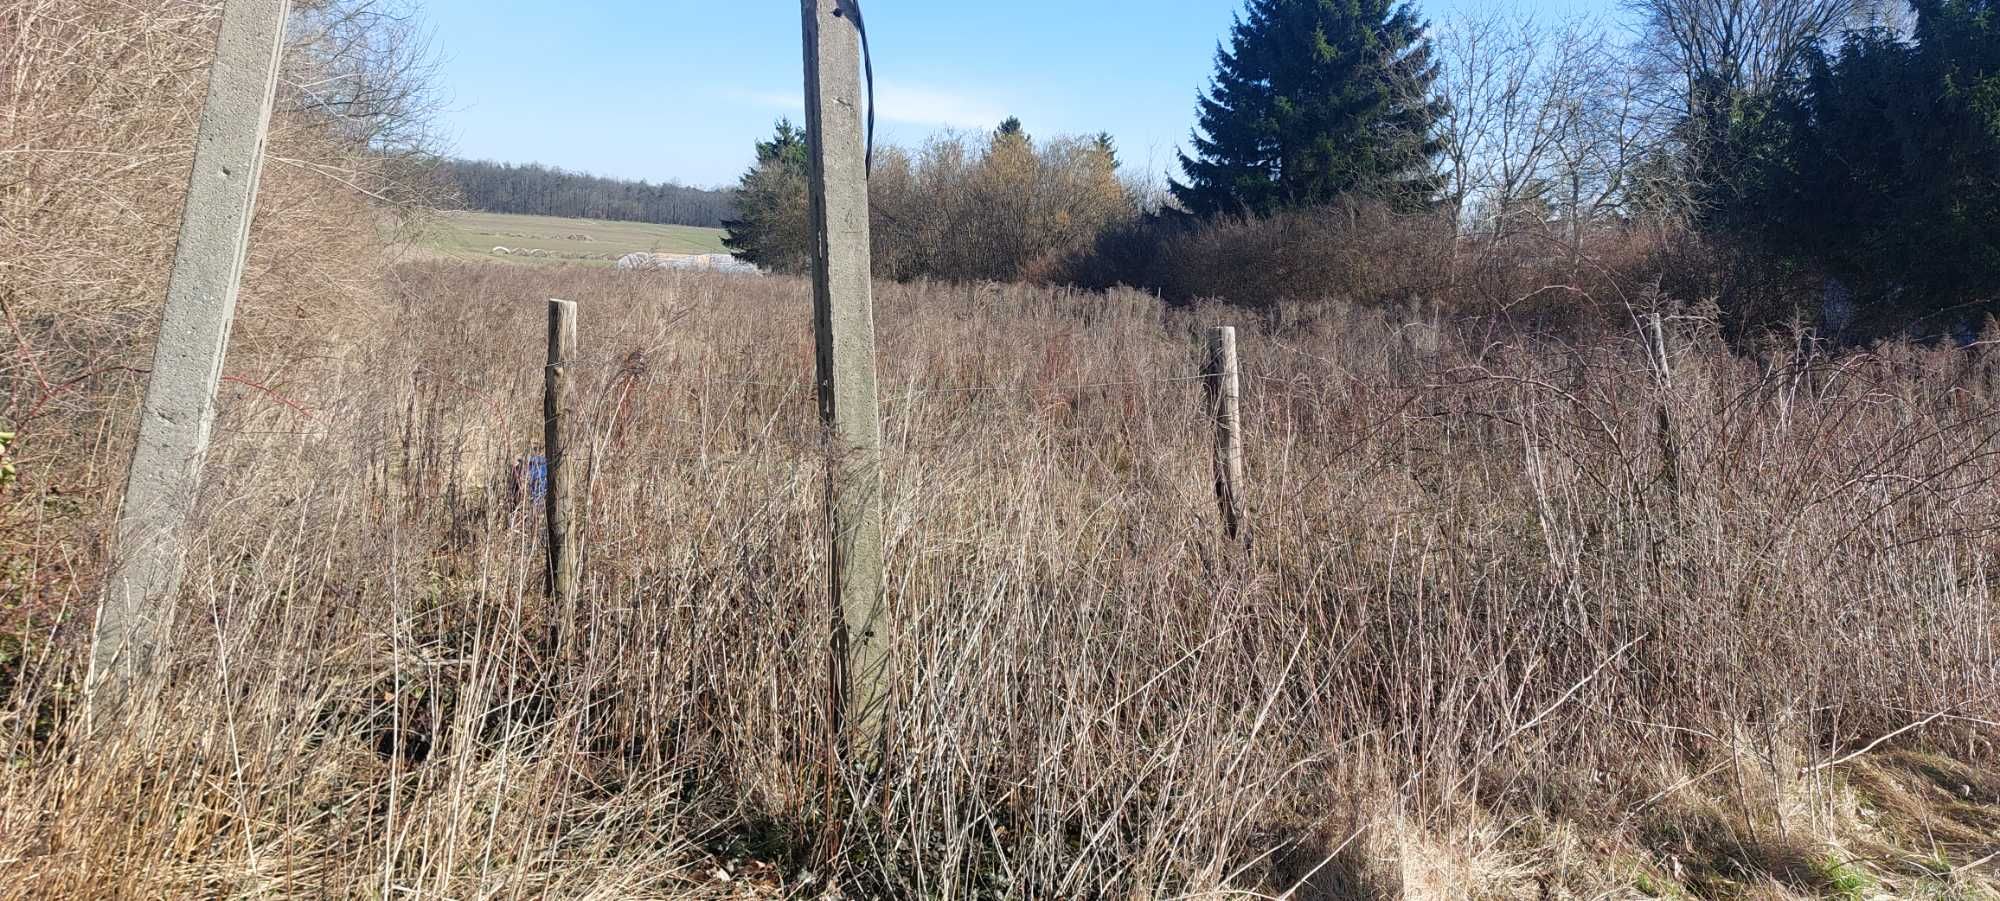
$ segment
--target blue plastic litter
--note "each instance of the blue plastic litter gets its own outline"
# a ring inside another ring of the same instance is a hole
[[[546,458],[541,456],[529,457],[527,464],[528,474],[527,482],[530,496],[536,502],[542,502],[546,496],[548,484],[548,466]]]
[[[530,456],[518,459],[513,468],[512,478],[517,504],[524,494],[526,499],[538,504],[545,502],[548,485],[548,466],[546,456]]]

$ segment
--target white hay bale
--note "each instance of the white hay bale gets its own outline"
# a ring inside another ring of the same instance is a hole
[[[705,256],[707,269],[720,273],[754,275],[761,274],[761,270],[757,266],[740,260],[729,254],[709,254]]]

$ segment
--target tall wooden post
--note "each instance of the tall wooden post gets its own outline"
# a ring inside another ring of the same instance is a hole
[[[889,634],[883,592],[881,433],[877,402],[867,173],[865,165],[860,21],[852,0],[802,0],[806,112],[811,162],[811,213],[817,238],[813,269],[818,399],[829,443],[827,505],[831,568],[829,583],[834,616],[832,714],[842,740],[873,742],[888,659]]]
[[[1235,327],[1223,326],[1210,331],[1205,384],[1215,428],[1215,447],[1214,458],[1215,488],[1225,534],[1229,539],[1248,541],[1245,526],[1245,506],[1241,492],[1243,485],[1243,456],[1241,444],[1240,379]]]
[[[574,643],[577,618],[577,550],[574,526],[575,480],[569,457],[567,430],[571,401],[571,366],[575,358],[577,342],[577,305],[571,301],[552,299],[548,301],[547,360],[544,398],[546,481],[544,502],[547,526],[548,584],[553,616],[557,617],[557,644]]]
[[[227,0],[194,150],[194,159],[163,316],[116,531],[113,557],[95,627],[87,687],[93,711],[117,705],[135,682],[153,669],[168,640],[172,611],[184,572],[184,541],[215,414],[215,401],[248,248],[249,230],[278,75],[289,0]]]
[[[1662,476],[1673,499],[1678,501],[1680,485],[1678,440],[1674,430],[1670,406],[1673,379],[1671,355],[1662,315],[1658,312],[1652,312],[1649,322],[1650,329],[1649,342],[1654,360],[1656,387],[1656,436],[1662,459]]]

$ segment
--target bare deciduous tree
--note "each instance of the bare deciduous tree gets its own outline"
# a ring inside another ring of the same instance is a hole
[[[988,135],[940,134],[915,151],[883,149],[871,182],[877,274],[900,279],[923,277],[959,280],[1013,280],[1043,276],[1065,256],[1084,247],[1107,227],[1135,216],[1137,199],[1119,178],[1115,149],[1107,138],[1059,136],[1048,140],[1004,133]]]
[[[431,33],[409,0],[308,0],[297,2],[290,32],[293,65],[286,78],[289,108],[313,112],[340,124],[343,133],[359,147],[389,155],[433,151],[442,143],[435,124],[443,106],[435,91],[439,61],[433,47]]]
[[[337,140],[345,142],[361,165],[331,167],[278,157],[276,163],[300,166],[400,209],[413,210],[443,205],[453,192],[435,163],[448,142],[438,127],[445,106],[437,91],[440,60],[414,0],[295,0],[279,112],[312,122]]]
[[[1891,0],[1623,0],[1640,29],[1635,63],[1662,115],[1678,121],[1669,148],[1656,156],[1651,182],[1654,195],[1678,214],[1700,211],[1741,170],[1730,148],[1730,133],[1745,101],[1767,95],[1798,69],[1806,53],[1829,42],[1846,29],[1887,20]]]
[[[1642,48],[1657,74],[1677,80],[1691,113],[1706,90],[1757,92],[1767,89],[1795,67],[1806,50],[1824,43],[1844,27],[1867,19],[1885,5],[1879,0],[1625,0],[1626,8],[1638,16],[1643,36]]]
[[[1626,63],[1627,55],[1606,29],[1592,21],[1552,27],[1516,14],[1500,13],[1459,20],[1440,34],[1437,43],[1444,68],[1437,85],[1452,109],[1444,121],[1448,147],[1440,163],[1462,226],[1494,238],[1530,225],[1539,229],[1559,225],[1572,244],[1591,223],[1617,211],[1625,199],[1632,170],[1664,132],[1663,121],[1645,95],[1646,85]]]

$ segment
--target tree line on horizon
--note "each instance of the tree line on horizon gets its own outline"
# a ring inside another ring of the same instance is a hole
[[[483,212],[579,218],[716,228],[734,216],[734,190],[691,187],[670,181],[663,183],[605,177],[535,163],[516,164],[479,160],[445,160],[440,168],[446,182],[455,187],[466,208]]]
[[[1213,298],[1259,306],[1333,299],[1462,307],[1550,319],[1623,315],[1609,299],[1646,291],[1682,305],[1708,305],[1736,338],[1819,316],[1830,291],[1850,299],[1853,335],[1966,332],[2000,309],[2000,0],[1625,0],[1631,30],[1575,21],[1553,26],[1505,11],[1470,15],[1434,28],[1408,4],[1386,0],[1248,0],[1217,56],[1215,77],[1197,99],[1197,127],[1164,199],[1131,184],[1100,192],[1078,215],[1079,187],[1061,173],[1109,161],[1094,185],[1120,184],[1109,139],[1030,139],[1012,119],[987,136],[947,136],[915,151],[891,150],[873,178],[878,274],[888,277],[1021,279],[1151,289],[1174,301]],[[783,122],[742,179],[728,243],[739,256],[782,271],[803,266],[805,134]],[[986,266],[968,266],[964,257],[908,251],[911,218],[932,221],[919,248],[941,240],[993,249]]]

